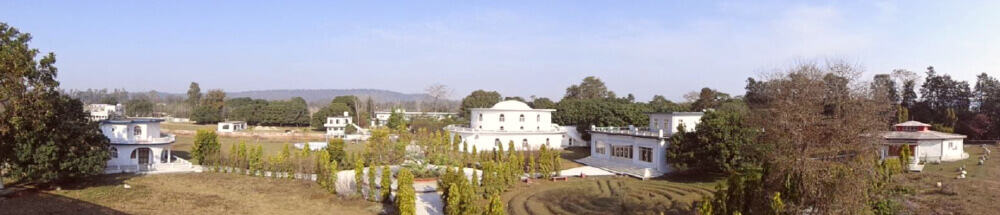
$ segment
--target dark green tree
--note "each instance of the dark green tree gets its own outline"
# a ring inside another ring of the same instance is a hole
[[[187,92],[187,100],[186,100],[189,106],[193,109],[199,105],[200,104],[202,95],[200,87],[198,83],[196,82],[191,82],[189,89]]]
[[[616,98],[614,92],[608,90],[603,81],[596,77],[592,76],[587,76],[589,77],[585,77],[579,85],[572,85],[566,89],[566,93],[564,96],[563,100],[570,99],[589,99],[612,98]]]
[[[5,170],[3,176],[29,183],[46,184],[64,182],[75,178],[101,174],[109,157],[109,141],[101,132],[96,123],[89,121],[88,114],[83,111],[83,103],[62,93],[58,89],[59,83],[56,78],[58,72],[55,66],[56,59],[54,53],[48,53],[39,60],[35,60],[39,51],[28,46],[31,39],[30,34],[23,33],[5,23],[0,23],[0,164]]]
[[[502,100],[502,96],[497,91],[491,91],[477,90],[462,99],[459,113],[462,118],[469,119],[470,109],[475,108],[487,108],[492,106]]]
[[[710,111],[701,120],[694,132],[684,132],[684,129],[678,128],[679,132],[674,134],[670,140],[671,146],[667,150],[666,157],[669,163],[682,170],[693,169],[710,172],[721,173],[731,173],[740,167],[747,155],[740,153],[753,143],[759,133],[747,121],[741,113],[735,112]]]
[[[536,98],[531,102],[529,104],[532,108],[537,109],[554,109],[557,107],[556,103],[549,99],[550,98],[541,97],[540,98]]]

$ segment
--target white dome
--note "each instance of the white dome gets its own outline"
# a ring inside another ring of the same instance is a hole
[[[526,103],[515,100],[506,100],[508,101],[503,101],[498,103],[494,105],[491,109],[512,110],[532,110]]]

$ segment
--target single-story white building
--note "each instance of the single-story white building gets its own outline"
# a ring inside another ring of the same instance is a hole
[[[923,162],[931,162],[954,161],[965,159],[970,156],[963,150],[965,135],[956,134],[934,131],[930,130],[931,125],[915,121],[908,121],[894,125],[894,131],[886,132],[883,136],[886,141],[885,145],[880,147],[880,154],[882,158],[896,157],[900,156],[903,147],[908,147],[912,157],[911,161],[907,166],[908,169],[918,171],[922,170]]]
[[[229,133],[244,130],[248,129],[247,128],[247,123],[243,121],[226,121],[224,122],[219,122],[217,126],[217,131],[221,133]]]

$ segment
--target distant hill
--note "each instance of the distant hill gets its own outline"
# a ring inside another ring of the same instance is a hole
[[[278,100],[284,100],[296,97],[301,97],[310,103],[319,102],[328,102],[337,96],[350,95],[354,95],[360,98],[372,97],[377,102],[406,102],[423,100],[430,97],[426,94],[409,94],[386,90],[372,89],[276,89],[274,90],[258,90],[238,92],[227,92],[226,98],[249,97],[255,99]]]

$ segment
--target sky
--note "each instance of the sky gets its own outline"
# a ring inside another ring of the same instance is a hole
[[[958,79],[974,82],[976,74],[1000,75],[1000,4],[996,1],[43,1],[0,0],[0,20],[33,35],[31,46],[43,52],[55,52],[62,89],[121,88],[131,91],[185,92],[190,82],[198,82],[202,89],[237,91],[272,89],[341,89],[372,88],[419,94],[432,84],[444,84],[452,89],[451,97],[458,100],[476,89],[495,90],[506,96],[561,98],[566,88],[588,76],[597,76],[621,97],[631,92],[639,100],[649,100],[654,94],[681,101],[683,94],[708,87],[736,95],[743,94],[746,79],[777,71],[802,62],[844,61],[860,65],[869,79],[873,74],[905,69],[922,74],[927,66]]]

